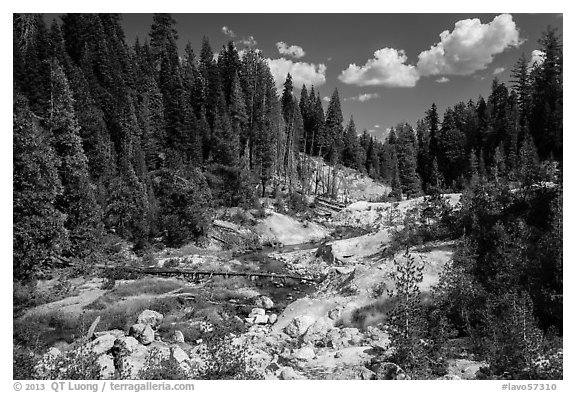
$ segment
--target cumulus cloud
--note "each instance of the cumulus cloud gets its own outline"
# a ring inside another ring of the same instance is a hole
[[[479,70],[486,69],[493,59],[495,55],[501,53],[509,47],[518,47],[523,42],[519,36],[519,31],[510,13],[497,16],[490,23],[484,24],[478,18],[461,20],[456,23],[453,32],[446,30],[440,34],[440,42],[432,45],[430,49],[419,53],[417,67],[421,76],[442,74],[449,75],[470,75]]]
[[[325,96],[321,99],[326,102],[330,102],[330,100],[331,98],[327,96]]]
[[[531,54],[531,58],[529,62],[529,68],[532,68],[540,64],[544,61],[545,56],[545,52],[535,49],[537,50],[533,50]]]
[[[347,101],[355,101],[364,102],[377,98],[381,96],[377,93],[362,93],[364,94],[359,94],[358,96],[350,97],[343,100]]]
[[[373,126],[376,128],[380,128],[380,126],[381,125],[377,124]]]
[[[446,77],[442,77],[440,78],[435,80],[435,82],[440,83],[446,83],[450,81],[450,79]]]
[[[249,37],[244,37],[236,42],[238,44],[242,44],[248,47],[253,47],[257,45],[257,42],[253,36],[247,36]]]
[[[236,34],[230,29],[227,26],[223,26],[221,30],[223,34],[232,38],[235,38],[236,36]]]
[[[305,52],[302,47],[301,47],[297,45],[291,45],[289,46],[284,42],[281,41],[276,43],[276,46],[280,54],[290,56],[298,59],[304,56]]]
[[[300,89],[304,83],[309,87],[312,85],[317,86],[323,85],[326,81],[326,66],[323,64],[317,64],[302,62],[295,62],[289,59],[281,58],[276,59],[268,59],[268,64],[275,81],[278,91],[282,90],[287,74],[290,73],[292,77],[293,86]]]
[[[497,67],[495,70],[494,68],[493,75],[497,75],[500,74],[505,71],[505,68],[503,67]]]
[[[398,50],[391,48],[384,48],[374,52],[374,57],[368,60],[365,65],[360,67],[355,64],[350,64],[348,68],[341,73],[338,78],[344,83],[360,86],[371,86],[406,87],[414,87],[420,76],[413,65],[406,64],[407,58],[404,50]]]

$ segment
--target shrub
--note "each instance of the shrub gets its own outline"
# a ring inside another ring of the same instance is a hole
[[[55,356],[50,354],[44,355],[40,362],[36,365],[36,379],[61,380],[95,380],[100,378],[101,367],[98,362],[98,355],[91,350],[91,347],[84,342],[80,342],[78,347]]]
[[[138,379],[147,380],[182,380],[191,379],[192,376],[190,372],[186,372],[172,356],[167,358],[161,356],[158,349],[154,348],[150,352],[147,358],[144,366],[138,373]]]

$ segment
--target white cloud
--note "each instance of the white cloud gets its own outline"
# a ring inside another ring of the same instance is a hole
[[[271,72],[274,77],[278,91],[282,91],[283,85],[285,81],[287,74],[290,73],[292,77],[293,87],[300,89],[304,83],[309,87],[312,85],[317,86],[323,85],[326,81],[326,66],[323,64],[315,64],[303,62],[295,62],[291,60],[283,58],[276,59],[268,59],[268,64],[270,68]]]
[[[236,34],[230,29],[226,26],[223,26],[221,30],[223,34],[224,34],[232,38],[235,38],[236,36]]]
[[[377,124],[373,126],[376,128],[380,128],[380,126],[381,125]]]
[[[255,40],[253,36],[247,36],[249,37],[244,37],[241,39],[237,41],[237,43],[242,44],[248,47],[253,47],[257,45],[257,41]]]
[[[288,46],[285,42],[280,41],[276,43],[276,46],[280,54],[290,56],[298,59],[304,56],[305,52],[302,47],[295,45]]]
[[[433,45],[429,50],[421,52],[418,56],[419,60],[417,66],[421,76],[442,74],[453,75],[470,75],[479,70],[487,69],[487,65],[491,63],[495,55],[501,53],[509,47],[518,47],[523,42],[519,36],[519,31],[510,14],[502,14],[495,17],[493,21],[487,24],[482,24],[479,18],[461,20],[456,23],[453,32],[446,30],[440,34],[440,42]]]
[[[346,101],[357,101],[364,102],[377,98],[381,96],[377,93],[362,93],[364,94],[360,94],[357,96],[347,98],[343,99]]]
[[[339,78],[343,83],[361,86],[376,86],[374,85],[393,87],[414,87],[419,78],[419,74],[414,66],[406,64],[407,57],[404,51],[391,48],[384,48],[374,52],[374,58],[368,60],[364,66],[360,67],[355,64],[350,64],[349,67],[340,74]]]
[[[445,78],[444,76],[440,78],[435,80],[435,82],[440,83],[446,83],[450,81],[450,79],[446,77]]]
[[[493,75],[497,75],[500,74],[505,71],[505,68],[503,67],[498,67],[493,71]]]
[[[529,62],[529,67],[530,69],[534,67],[536,65],[538,65],[542,63],[545,57],[545,52],[535,49],[537,50],[533,50],[531,54],[531,58]]]
[[[325,96],[321,99],[326,102],[330,102],[330,100],[331,98],[327,96]]]

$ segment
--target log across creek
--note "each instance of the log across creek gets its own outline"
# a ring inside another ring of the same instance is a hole
[[[240,276],[252,278],[265,278],[278,279],[282,281],[289,279],[311,282],[319,282],[319,280],[314,278],[304,276],[285,274],[254,272],[213,271],[207,270],[200,270],[181,268],[140,267],[122,266],[97,265],[94,267],[102,269],[113,269],[120,270],[131,273],[136,273],[148,275],[175,277],[183,277],[194,280],[202,278],[209,278],[215,276],[222,276],[226,278],[234,276]]]

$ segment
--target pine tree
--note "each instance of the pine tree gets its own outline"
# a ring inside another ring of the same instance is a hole
[[[350,168],[358,169],[359,162],[358,151],[359,147],[355,124],[352,115],[346,128],[345,133],[344,145],[342,153],[342,164]]]
[[[343,119],[339,96],[338,90],[336,88],[331,97],[326,114],[325,128],[324,147],[328,161],[332,163],[341,162],[341,158],[344,141],[344,136]]]
[[[416,171],[417,167],[416,150],[415,148],[416,140],[412,127],[405,123],[406,124],[400,124],[395,128],[398,139],[395,145],[398,159],[398,163],[400,182],[402,186],[402,192],[409,197],[415,196],[421,193],[421,183]]]
[[[74,109],[72,96],[67,79],[60,65],[54,60],[51,66],[52,71],[50,115],[48,123],[52,137],[52,144],[57,155],[60,159],[58,170],[64,191],[57,201],[57,207],[66,214],[65,227],[69,230],[72,243],[71,253],[76,256],[96,246],[102,233],[101,221],[102,217],[100,208],[97,204],[92,185],[89,178],[88,161],[82,147],[79,128]]]
[[[57,170],[59,163],[45,131],[38,125],[38,120],[29,109],[27,101],[22,95],[14,96],[13,111],[13,275],[15,279],[24,280],[35,278],[39,272],[53,265],[52,258],[58,258],[67,247],[68,233],[64,227],[65,215],[56,209],[55,203],[62,193],[62,187]]]
[[[426,121],[428,124],[430,136],[430,159],[432,160],[438,156],[438,142],[439,120],[436,104],[434,102],[430,109],[426,113]]]
[[[562,123],[563,93],[563,52],[561,40],[556,30],[549,27],[539,41],[541,49],[544,53],[544,61],[532,71],[534,80],[533,87],[533,105],[530,120],[530,129],[539,153],[540,159],[548,159],[552,156],[561,161],[562,157],[562,133],[563,127]]]

